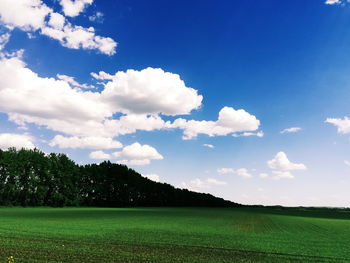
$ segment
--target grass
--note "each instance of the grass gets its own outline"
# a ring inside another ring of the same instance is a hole
[[[125,208],[118,209],[108,208],[18,208],[0,208],[0,263],[9,255],[15,256],[15,262],[77,262],[81,263],[112,262],[175,262],[184,263],[203,262],[207,263],[236,262],[350,262],[350,212],[331,210],[282,210],[262,208]]]

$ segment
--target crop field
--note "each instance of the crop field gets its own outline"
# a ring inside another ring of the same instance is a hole
[[[201,262],[205,263],[234,262],[350,262],[350,211],[320,209],[316,210],[257,208],[91,208],[15,208],[0,208],[0,263],[4,262],[7,256],[15,256],[15,262],[102,262],[106,263],[111,262],[178,262],[185,263]]]

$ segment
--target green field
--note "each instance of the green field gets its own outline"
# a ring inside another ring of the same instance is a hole
[[[288,262],[350,262],[350,212],[345,210],[291,210],[264,208],[118,208],[20,208],[0,208],[0,262],[4,261],[5,257],[13,255],[16,262],[104,262],[182,262]]]

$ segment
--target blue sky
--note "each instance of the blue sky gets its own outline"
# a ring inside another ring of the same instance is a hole
[[[209,193],[244,204],[265,204],[335,206],[349,206],[350,164],[350,127],[349,110],[350,88],[350,3],[334,0],[279,0],[257,1],[183,1],[21,0],[0,0],[0,148],[16,147],[39,148],[46,152],[64,152],[81,164],[107,160],[126,164],[151,179],[198,191]]]

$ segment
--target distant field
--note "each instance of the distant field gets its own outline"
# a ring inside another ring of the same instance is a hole
[[[262,209],[258,208],[137,208],[115,209],[93,208],[0,208],[0,263],[4,261],[5,257],[12,255],[16,258],[15,262],[77,262],[81,263],[112,262],[177,262],[186,263],[201,262],[205,263],[238,262],[350,262],[350,212],[326,210],[314,211]]]

